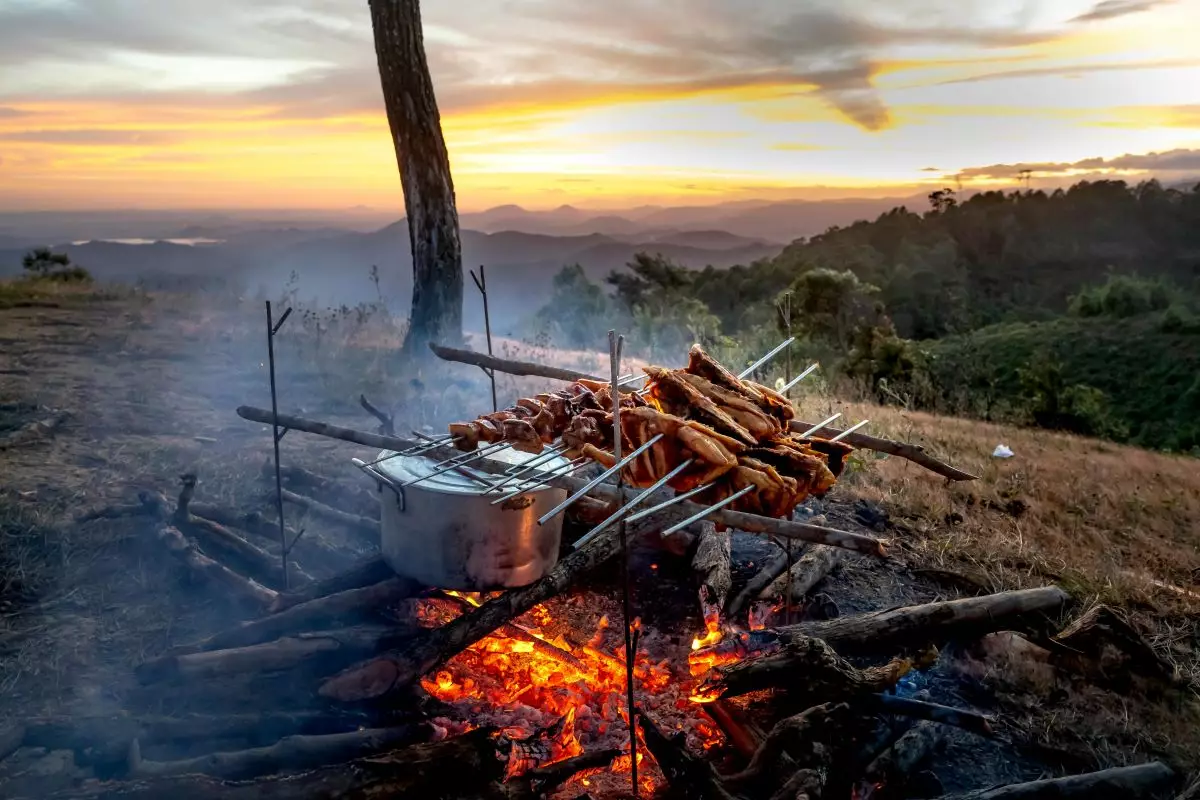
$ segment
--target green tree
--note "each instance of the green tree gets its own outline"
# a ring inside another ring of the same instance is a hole
[[[22,259],[22,266],[30,276],[38,279],[87,282],[91,280],[91,275],[83,267],[72,264],[70,257],[65,253],[56,253],[47,247],[38,247],[25,254]]]
[[[607,330],[612,327],[614,306],[602,287],[590,281],[579,264],[564,267],[554,276],[552,297],[546,306],[539,310],[535,316],[535,323],[539,330],[546,332],[554,343],[575,348],[594,348],[602,345]]]

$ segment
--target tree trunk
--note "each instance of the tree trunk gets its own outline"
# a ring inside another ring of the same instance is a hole
[[[429,341],[456,344],[462,340],[463,277],[459,224],[449,160],[424,47],[419,0],[370,0],[369,4],[382,89],[402,183],[412,254],[413,272],[412,307],[409,330],[401,354],[412,359],[429,358]]]

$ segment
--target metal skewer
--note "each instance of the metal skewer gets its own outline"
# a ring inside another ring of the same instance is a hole
[[[677,466],[616,511],[605,520],[579,539],[573,545],[573,549],[578,549],[584,546],[609,526],[650,496],[693,463],[694,459],[688,459]]]
[[[814,363],[801,373],[783,386],[780,394],[785,394],[807,376],[813,373],[819,367],[819,363]]]
[[[546,452],[529,461],[513,466],[499,480],[492,483],[486,493],[498,491],[520,476],[536,470],[539,465],[561,454],[565,448],[565,445],[560,444],[545,448]]]
[[[548,520],[564,510],[605,479],[618,471],[658,441],[663,438],[663,434],[659,433],[634,450],[627,456],[618,461],[612,466],[590,481],[580,489],[538,520],[539,525],[543,524]]]
[[[670,506],[683,501],[712,487],[714,484],[711,482],[696,487],[681,494],[678,494],[673,497],[654,506],[639,512],[633,515],[626,520],[629,523],[635,522]]]
[[[410,486],[424,481],[451,470],[512,446],[509,442],[497,442],[468,454],[464,457],[456,457],[444,462],[432,472],[402,483],[402,487]]]
[[[795,337],[790,337],[773,349],[749,367],[737,375],[738,379],[744,379],[773,358],[785,349],[795,341]]]
[[[556,477],[568,475],[575,469],[591,460],[583,455],[562,466],[548,470],[539,470],[537,474],[523,478],[519,481],[517,486],[508,493],[492,501],[489,505],[497,505],[524,493],[545,486],[547,481]]]
[[[821,429],[833,422],[841,416],[841,412],[834,414],[825,420],[812,427],[800,435],[800,438],[808,438]]]
[[[846,429],[828,441],[833,442],[837,442],[845,438],[850,434],[868,424],[869,420],[865,419]]]
[[[662,532],[661,536],[665,537],[669,536],[678,531],[718,510],[751,491],[756,487],[752,485],[745,487],[731,495],[686,519],[674,525]]]

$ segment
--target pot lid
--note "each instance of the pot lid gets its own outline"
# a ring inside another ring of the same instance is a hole
[[[416,487],[436,492],[469,495],[481,494],[485,484],[467,477],[461,473],[466,472],[489,484],[499,480],[500,476],[477,470],[468,465],[461,468],[462,472],[452,469],[422,481]],[[439,469],[440,460],[420,455],[410,456],[397,455],[394,451],[382,451],[376,459],[387,459],[378,462],[373,466],[385,476],[402,483],[427,475]],[[509,448],[504,448],[489,454],[486,458],[508,464],[519,465],[534,459],[541,459],[528,475],[535,475],[548,472],[565,476],[573,472],[570,462],[559,454],[546,459],[546,453],[532,454]],[[513,482],[510,487],[515,490],[519,483]]]

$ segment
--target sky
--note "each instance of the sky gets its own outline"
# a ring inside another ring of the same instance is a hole
[[[427,0],[422,6],[425,41],[462,212],[513,202],[530,208],[697,204],[753,199],[903,196],[943,185],[974,189],[1013,186],[1025,168],[1031,185],[1047,188],[1088,177],[1183,181],[1200,175],[1200,0],[497,0]],[[366,0],[0,0],[0,209],[201,208],[403,208],[398,171],[384,112]]]

